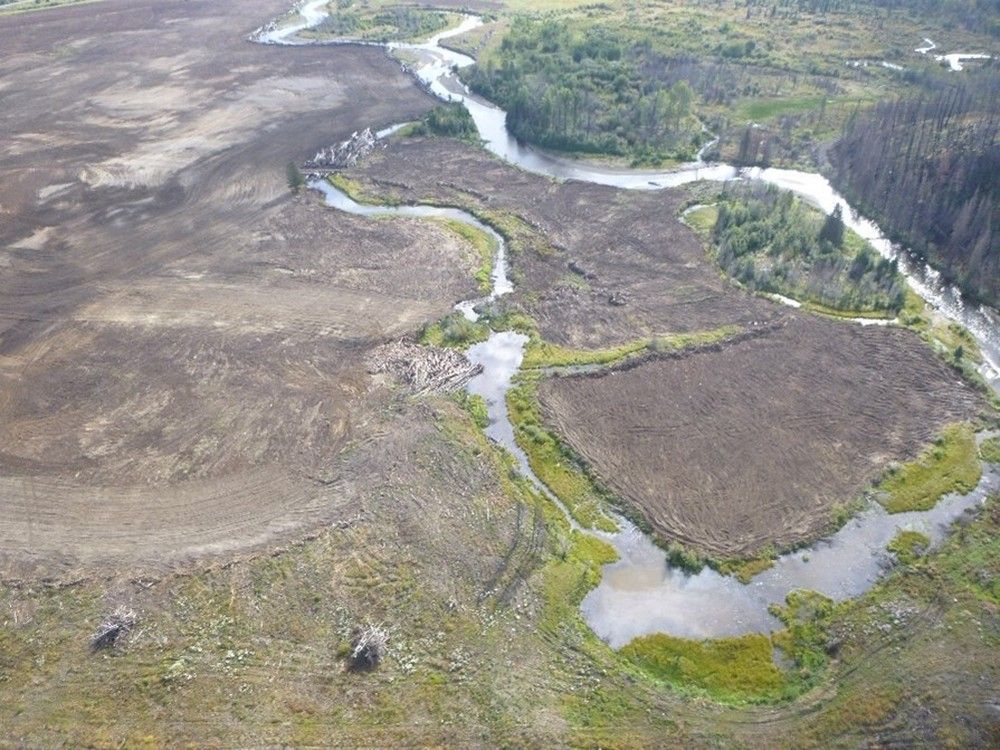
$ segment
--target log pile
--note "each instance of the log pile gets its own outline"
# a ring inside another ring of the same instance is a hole
[[[312,160],[305,162],[304,166],[308,169],[319,168],[331,168],[338,169],[352,167],[375,149],[378,140],[370,127],[360,131],[356,131],[346,140],[338,144],[321,149]]]
[[[404,383],[417,394],[457,390],[482,371],[482,365],[474,365],[461,353],[455,350],[424,346],[402,341],[397,341],[378,348],[368,358],[368,369],[371,374],[385,373]]]

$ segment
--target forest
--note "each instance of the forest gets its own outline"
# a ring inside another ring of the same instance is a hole
[[[927,260],[973,299],[1000,307],[1000,243],[997,238],[1000,217],[1000,72],[988,70],[917,97],[883,102],[849,120],[842,138],[831,151],[834,182],[862,212],[879,222],[890,236]]]
[[[612,30],[596,27],[576,29],[566,24],[521,17],[514,22],[501,45],[502,63],[494,64],[490,59],[466,74],[471,88],[477,93],[500,104],[508,111],[507,126],[517,138],[559,150],[627,156],[640,163],[692,158],[704,137],[699,122],[691,115],[695,92],[679,77],[670,82],[651,74],[649,68],[657,64],[650,49]]]
[[[429,111],[422,119],[410,125],[406,132],[413,136],[440,136],[475,142],[479,137],[477,128],[471,116],[466,108],[460,104],[454,103],[447,103],[438,106]]]
[[[983,31],[995,36],[1000,35],[1000,1],[996,0],[777,0],[762,0],[754,2],[748,4],[774,8],[789,8],[817,14],[830,13],[862,13],[866,11],[879,12],[888,16],[896,13],[942,20],[960,25],[968,29]]]
[[[717,249],[717,261],[727,273],[751,290],[779,294],[839,311],[860,313],[899,312],[905,300],[905,282],[898,272],[895,261],[883,258],[863,240],[845,227],[839,209],[827,218],[789,193],[770,186],[750,184],[726,190],[718,206],[718,217],[712,233]]]

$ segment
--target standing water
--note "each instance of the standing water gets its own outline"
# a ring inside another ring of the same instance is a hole
[[[988,465],[978,486],[971,494],[945,496],[931,511],[889,515],[877,505],[868,508],[831,537],[777,559],[772,568],[754,577],[748,586],[708,569],[694,575],[669,567],[663,551],[625,519],[617,519],[622,531],[614,534],[595,533],[613,544],[621,559],[605,567],[602,582],[582,601],[583,617],[598,635],[617,648],[639,635],[660,632],[682,637],[702,638],[771,631],[779,626],[767,609],[797,589],[810,589],[839,600],[859,595],[869,588],[889,565],[885,546],[901,528],[923,531],[935,543],[941,540],[949,523],[1000,487],[1000,470]],[[859,216],[821,175],[791,170],[767,169],[739,170],[731,165],[695,162],[669,172],[617,169],[585,165],[520,144],[507,132],[505,111],[472,95],[455,74],[454,69],[474,62],[471,58],[442,46],[443,41],[482,24],[476,16],[464,16],[461,24],[420,44],[390,44],[389,49],[410,55],[419,61],[413,72],[437,97],[460,102],[470,111],[487,150],[527,171],[559,179],[575,179],[626,189],[652,190],[702,180],[755,179],[792,191],[829,213],[838,205],[844,207],[845,222],[887,257],[897,258],[909,282],[938,312],[970,329],[983,350],[987,378],[995,385],[1000,371],[1000,326],[993,311],[970,305],[932,269],[913,262],[889,242],[875,224]],[[526,336],[510,331],[496,333],[467,351],[470,360],[483,366],[483,372],[468,384],[469,392],[485,398],[490,421],[486,434],[513,454],[521,472],[549,497],[553,497],[533,473],[516,441],[505,403],[506,394],[521,363]],[[489,300],[512,290],[507,271],[505,242],[498,234],[462,210],[427,206],[374,206],[358,204],[325,181],[313,181],[309,186],[322,192],[329,206],[363,216],[382,215],[454,219],[491,235],[497,248]],[[313,0],[300,8],[302,22],[279,29],[270,26],[257,33],[260,41],[273,44],[301,44],[294,35],[323,19],[326,0]],[[481,300],[471,300],[455,305],[469,320],[477,320],[476,306]]]

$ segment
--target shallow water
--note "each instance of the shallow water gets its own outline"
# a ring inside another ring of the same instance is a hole
[[[949,495],[928,512],[888,515],[878,504],[869,507],[832,536],[795,553],[784,555],[747,585],[707,569],[693,576],[668,565],[663,551],[626,519],[616,518],[622,530],[615,534],[593,532],[614,546],[621,559],[605,568],[601,583],[583,600],[581,611],[589,626],[615,648],[642,634],[661,632],[683,637],[703,638],[771,631],[779,625],[767,609],[797,588],[812,589],[838,600],[857,596],[870,588],[890,563],[885,547],[900,528],[924,531],[936,544],[950,523],[1000,487],[1000,469],[988,466],[976,491],[964,496]],[[844,206],[845,222],[885,255],[897,258],[911,285],[942,314],[967,326],[979,341],[988,363],[987,374],[995,384],[1000,358],[1000,325],[991,311],[966,304],[957,291],[942,284],[934,269],[914,263],[884,238],[875,224],[855,214],[823,176],[791,170],[769,169],[738,170],[730,165],[695,162],[670,172],[618,169],[581,164],[516,143],[506,130],[504,111],[469,94],[451,68],[471,63],[471,58],[439,46],[443,41],[482,23],[478,18],[467,16],[459,27],[440,33],[424,44],[392,44],[389,48],[406,52],[420,61],[413,71],[438,97],[460,101],[469,109],[488,150],[526,170],[560,179],[577,179],[627,189],[657,189],[702,179],[718,180],[757,179],[793,191],[829,213],[839,204]],[[514,456],[521,472],[549,497],[553,497],[532,472],[525,455],[516,442],[504,399],[520,366],[527,337],[512,331],[493,333],[488,340],[470,347],[466,355],[484,370],[468,384],[469,392],[485,398],[490,421],[485,433]],[[504,239],[464,210],[427,206],[370,206],[357,203],[325,181],[313,181],[309,186],[322,192],[329,206],[361,216],[387,215],[458,220],[491,234],[497,247],[490,294],[485,301],[511,292]],[[304,7],[305,24],[260,36],[267,43],[288,43],[299,30],[317,22],[316,13],[326,3],[313,1]],[[477,320],[477,299],[457,303],[456,308],[471,320]]]

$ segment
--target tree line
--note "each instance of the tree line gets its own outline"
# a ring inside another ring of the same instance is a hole
[[[916,98],[884,102],[848,120],[842,137],[830,153],[835,184],[865,213],[880,222],[889,235],[931,263],[972,298],[1000,307],[1000,138],[1000,73],[988,70],[955,83],[949,83]]]

